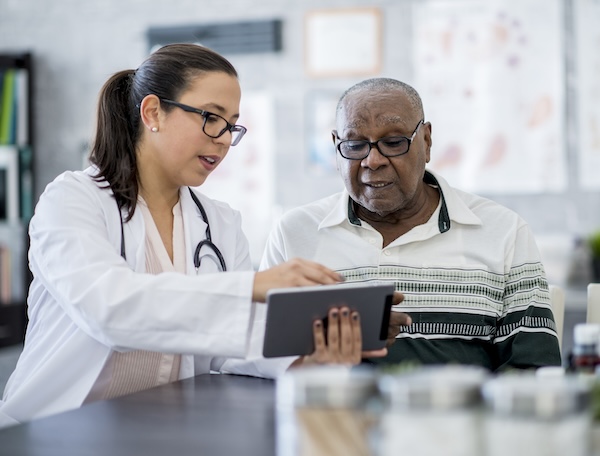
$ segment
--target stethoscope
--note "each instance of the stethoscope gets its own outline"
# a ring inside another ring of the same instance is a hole
[[[194,264],[197,273],[200,267],[202,258],[201,254],[201,249],[205,246],[212,250],[223,272],[227,270],[224,258],[220,250],[212,241],[211,233],[207,215],[201,203],[192,190],[188,187],[189,192],[201,215],[203,220],[206,224],[205,239],[199,242],[194,253]],[[121,212],[119,208],[119,213],[121,221],[121,256],[126,259],[124,235],[123,220]]]

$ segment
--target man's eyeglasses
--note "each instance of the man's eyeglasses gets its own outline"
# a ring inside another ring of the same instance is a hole
[[[243,126],[230,124],[226,119],[214,113],[199,109],[172,100],[160,98],[161,102],[175,106],[187,112],[195,113],[200,115],[204,118],[203,127],[203,132],[208,136],[212,138],[218,138],[228,131],[232,133],[231,146],[236,146],[248,130]]]
[[[407,153],[414,138],[420,126],[425,122],[422,118],[417,125],[410,138],[403,136],[392,136],[381,138],[374,142],[363,140],[341,140],[337,145],[337,149],[344,158],[352,160],[363,160],[369,155],[372,148],[376,146],[381,155],[388,157],[393,157],[402,155]],[[334,132],[334,133],[337,138],[337,132]]]

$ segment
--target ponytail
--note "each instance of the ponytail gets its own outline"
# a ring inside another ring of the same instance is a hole
[[[137,201],[138,181],[135,146],[139,134],[138,130],[140,119],[135,104],[131,101],[130,90],[132,80],[135,76],[135,70],[125,70],[115,74],[106,82],[101,90],[98,103],[96,137],[93,144],[89,160],[99,169],[95,178],[99,181],[105,181],[111,188],[115,196],[119,208],[126,207],[130,209],[126,221],[131,218]]]

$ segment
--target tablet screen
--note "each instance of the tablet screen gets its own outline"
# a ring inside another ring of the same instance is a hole
[[[327,313],[331,307],[340,307],[344,305],[359,312],[360,316],[363,345],[363,350],[377,350],[385,347],[395,284],[391,283],[374,282],[362,283],[345,283],[334,285],[277,289],[270,290],[267,294],[267,313],[263,352],[264,357],[298,356],[307,355],[314,351],[313,324],[314,319],[322,319],[326,325]]]

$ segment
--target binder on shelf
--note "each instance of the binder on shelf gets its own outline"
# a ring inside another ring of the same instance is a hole
[[[20,218],[19,201],[20,197],[19,184],[19,152],[16,146],[6,146],[0,146],[0,222],[18,222]]]
[[[15,91],[16,113],[16,122],[14,134],[15,143],[19,146],[24,146],[29,144],[29,97],[28,93],[29,83],[29,72],[25,69],[17,69],[15,77]]]
[[[33,214],[33,176],[32,161],[33,157],[31,147],[27,146],[19,147],[19,205],[20,217],[24,222],[28,222],[31,218]]]
[[[28,94],[29,82],[29,77],[28,70],[21,68],[11,69],[0,70],[0,144],[9,144],[26,145],[29,141],[29,98]]]
[[[25,301],[27,287],[25,274],[26,268],[26,249],[25,245],[26,229],[23,224],[0,224],[0,305],[7,304],[21,303]]]
[[[3,116],[2,107],[3,109],[4,89],[4,81],[6,70],[0,67],[0,126],[2,121]]]
[[[14,112],[16,104],[14,91],[15,85],[15,69],[7,69],[4,73],[2,91],[2,102],[0,105],[0,144],[13,144],[13,132]]]
[[[9,248],[3,245],[0,245],[0,305],[10,304],[12,299],[11,278],[11,253]]]

